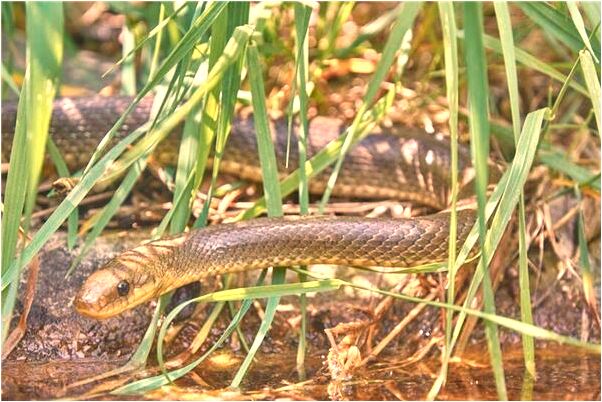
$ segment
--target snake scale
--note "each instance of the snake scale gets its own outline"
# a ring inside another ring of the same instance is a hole
[[[437,213],[427,216],[407,219],[322,216],[273,218],[261,218],[246,222],[218,225],[151,242],[122,253],[87,279],[75,299],[75,306],[80,313],[95,318],[110,317],[183,285],[214,275],[268,267],[320,263],[360,266],[407,267],[446,260],[449,231],[449,213]],[[449,198],[450,151],[447,141],[414,129],[394,128],[369,135],[348,152],[343,163],[333,195],[363,199],[370,198],[393,198],[413,201],[439,210],[447,206]],[[131,101],[128,97],[95,97],[61,98],[54,102],[50,133],[71,170],[83,167],[102,138]],[[252,116],[237,116],[234,123],[219,170],[253,181],[262,181]],[[307,153],[310,158],[343,131],[342,123],[336,119],[317,117],[310,122]],[[279,173],[284,176],[298,167],[295,136],[291,142],[289,164],[285,164],[287,141],[287,123],[285,119],[273,121],[271,129]],[[15,123],[16,103],[5,102],[2,106],[2,162],[8,161]],[[116,141],[148,120],[153,99],[145,98],[131,113],[116,136]],[[179,136],[176,131],[158,147],[154,155],[161,163],[176,164]],[[474,212],[459,210],[457,243],[463,242],[474,222]],[[310,180],[310,193],[322,193],[332,170],[327,169]],[[459,157],[460,171],[462,175],[469,169],[469,154],[461,148]]]

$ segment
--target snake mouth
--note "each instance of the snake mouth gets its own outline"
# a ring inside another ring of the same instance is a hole
[[[80,297],[76,297],[74,304],[76,311],[80,314],[87,317],[95,319],[104,319],[112,317],[122,311],[113,311],[114,309],[103,307],[99,308],[99,306],[95,304],[88,302]]]
[[[109,267],[95,272],[87,278],[74,299],[74,306],[77,312],[84,316],[97,319],[109,318],[119,314],[128,309],[155,298],[160,287],[150,275],[143,275],[127,269],[112,260]]]
[[[98,297],[95,292],[82,288],[74,300],[74,306],[77,312],[82,315],[90,318],[99,319],[105,319],[113,317],[125,311],[154,298],[156,293],[150,289],[138,288],[132,296],[108,300],[104,297]]]

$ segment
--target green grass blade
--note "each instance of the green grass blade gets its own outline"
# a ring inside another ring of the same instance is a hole
[[[12,151],[4,199],[5,208],[2,225],[2,277],[11,271],[11,267],[15,266],[10,282],[14,283],[9,295],[5,290],[7,283],[3,283],[2,300],[2,344],[7,335],[15,301],[20,267],[25,266],[14,259],[21,220],[24,232],[28,234],[30,217],[36,202],[38,184],[44,161],[45,150],[53,103],[60,79],[63,53],[63,7],[61,3],[41,2],[26,4],[27,55],[27,66],[24,86],[18,108],[18,113],[14,139],[15,147]]]
[[[300,111],[299,115],[300,123],[298,131],[299,188],[299,199],[300,215],[307,215],[309,211],[309,186],[305,166],[307,158],[307,139],[309,128],[309,124],[307,116],[309,103],[307,86],[309,67],[308,56],[309,52],[308,41],[308,31],[312,8],[300,3],[295,3],[294,10],[295,14],[296,50],[296,74],[294,87],[298,88]],[[301,378],[304,379],[305,369],[306,337],[307,326],[306,295],[302,294],[300,298],[301,322],[296,360],[297,370]],[[305,274],[298,274],[301,282],[305,281]],[[289,117],[289,129],[293,117],[291,113]],[[292,96],[291,103],[291,108],[294,100]]]
[[[517,148],[517,152],[508,170],[502,177],[490,198],[487,214],[497,207],[497,209],[488,232],[485,244],[488,250],[495,250],[501,239],[515,207],[519,199],[520,191],[523,187],[534,159],[541,132],[544,117],[549,113],[549,109],[541,109],[528,114],[522,129]],[[475,295],[483,276],[483,272],[478,271],[473,277],[467,291],[466,299],[463,305],[465,307],[472,305]],[[472,238],[473,233],[477,233],[474,227],[462,248],[456,263],[459,267],[464,262],[463,258],[473,246],[476,239]],[[466,317],[466,313],[459,313],[452,337],[452,347],[455,345]],[[488,259],[485,263],[489,264],[494,254],[488,252]]]
[[[500,35],[504,58],[510,103],[515,143],[519,140],[521,128],[520,105],[514,41],[509,11],[507,1],[494,2],[494,7]],[[529,324],[533,324],[528,264],[528,247],[526,237],[525,207],[524,194],[521,188],[518,211],[519,231],[519,281],[521,316],[522,321]],[[533,337],[524,334],[522,339],[523,347],[523,352],[526,370],[531,377],[535,378],[535,349]]]
[[[308,178],[311,178],[322,171],[331,164],[332,164],[339,154],[346,137],[351,134],[349,128],[338,138],[332,141],[319,152],[306,162],[305,166]],[[355,144],[367,135],[384,115],[391,105],[394,98],[394,91],[391,90],[372,107],[366,115],[355,136],[352,141]],[[248,219],[258,216],[265,211],[266,207],[265,198],[263,197],[258,200],[249,208],[228,221],[236,221]],[[286,196],[292,193],[298,188],[299,182],[299,174],[297,169],[281,181],[280,186],[282,195]]]
[[[275,154],[271,136],[265,101],[266,100],[262,75],[262,65],[259,59],[259,53],[256,44],[252,43],[248,45],[247,54],[247,59],[249,75],[249,80],[251,87],[255,129],[258,143],[258,149],[260,160],[268,215],[273,216],[283,216],[280,188],[278,184],[278,172]]]
[[[193,227],[201,227],[206,225],[206,221],[209,213],[209,209],[213,196],[213,192],[219,169],[219,164],[221,153],[219,149],[220,145],[220,139],[216,141],[217,123],[220,111],[220,101],[221,85],[218,85],[207,94],[201,114],[199,127],[200,141],[206,144],[212,144],[216,142],[216,156],[214,162],[211,184],[200,216],[195,223]],[[218,18],[212,28],[210,43],[209,68],[212,68],[218,60],[225,46],[227,38],[231,37],[232,33],[227,31],[227,23],[229,15],[229,10],[227,7]],[[197,178],[197,184],[201,183],[206,165],[210,147],[201,150],[196,164]],[[190,204],[181,206],[184,213],[188,214],[191,206]],[[223,141],[222,147],[225,141],[226,132],[219,132]],[[244,51],[240,53],[242,58]],[[228,72],[226,70],[224,77]]]
[[[347,136],[341,148],[320,203],[320,210],[322,211],[329,199],[335,184],[345,156],[350,149],[362,118],[364,114],[371,105],[381,85],[393,62],[402,42],[403,38],[407,31],[411,29],[416,16],[422,7],[422,2],[406,2],[400,10],[395,24],[384,47],[383,52],[363,98],[362,103],[350,128],[351,135]]]
[[[58,88],[62,73],[63,43],[63,8],[61,3],[41,2],[33,4],[27,4],[26,10],[28,42],[27,48],[29,72],[28,83],[25,87],[27,94],[27,103],[28,161],[29,174],[24,214],[25,218],[23,226],[28,233],[29,219],[36,200],[39,180],[43,166],[49,126],[53,108],[53,100]]]
[[[204,144],[198,157],[196,169],[196,178],[193,188],[198,188],[201,183],[212,142],[215,136],[215,152],[210,186],[207,194],[207,198],[200,215],[194,223],[195,228],[205,226],[209,212],[209,208],[216,184],[220,165],[230,130],[237,94],[240,87],[242,66],[245,52],[241,52],[241,57],[227,69],[223,77],[220,89],[222,99],[212,96],[208,98],[208,105],[203,116],[206,120],[203,129],[204,136],[202,140]],[[223,25],[226,30],[225,35],[230,37],[235,28],[248,22],[249,16],[249,4],[245,2],[229,4],[227,20]],[[212,53],[213,51],[213,38],[212,40]],[[217,119],[217,129],[215,123]]]
[[[579,53],[580,62],[583,73],[592,104],[598,130],[598,135],[602,135],[602,121],[600,109],[601,90],[600,89],[600,80],[594,63],[592,59],[592,54],[585,50],[581,50]]]
[[[20,91],[16,83],[15,83],[11,73],[4,63],[1,63],[1,75],[3,83],[5,83],[13,92],[15,94],[18,96],[20,95]]]
[[[537,155],[540,162],[541,162],[557,171],[562,173],[568,176],[579,184],[587,185],[599,192],[600,192],[600,182],[591,180],[600,174],[599,173],[595,173],[568,160],[565,152],[559,149],[551,149],[549,150],[540,150]]]
[[[487,262],[489,254],[495,251],[485,248],[487,225],[485,209],[486,203],[486,190],[488,182],[489,128],[489,119],[487,69],[484,48],[482,43],[483,27],[481,5],[476,3],[464,3],[464,25],[466,34],[465,45],[465,57],[467,69],[469,105],[469,115],[471,146],[471,155],[476,172],[475,181],[475,192],[477,197],[479,237],[482,254],[479,261],[478,270],[483,273],[483,287],[484,311],[490,314],[495,314],[495,299]],[[507,395],[500,342],[496,323],[486,322],[486,331],[490,358],[499,399],[507,401]]]
[[[136,40],[134,31],[135,27],[135,23],[126,18],[122,32],[122,52],[124,60],[121,69],[121,90],[123,94],[131,96],[136,95],[136,82],[135,59]]]
[[[254,115],[254,120],[261,168],[268,215],[273,217],[283,215],[282,204],[276,160],[269,125],[265,100],[265,95],[261,64],[259,58],[259,54],[256,44],[250,43],[247,50],[247,60],[251,90]],[[231,387],[238,388],[244,377],[270,327],[280,300],[280,296],[273,296],[268,299],[265,310],[265,315],[252,345],[250,349],[231,383]],[[283,283],[285,278],[285,268],[274,268],[272,283],[275,285]]]
[[[587,49],[591,54],[595,61],[599,64],[599,59],[596,58],[595,54],[589,39],[585,24],[578,7],[578,3],[567,1],[566,4],[570,14],[575,27]]]
[[[176,185],[174,193],[174,199],[179,197],[180,193],[186,193],[192,195],[192,185],[182,186],[190,171],[196,170],[199,175],[203,175],[207,160],[209,147],[203,150],[199,148],[199,143],[212,144],[215,137],[216,123],[218,112],[218,101],[221,88],[218,84],[208,92],[203,102],[186,118],[179,152],[176,176]],[[219,59],[230,36],[226,35],[228,12],[227,7],[217,18],[211,28],[210,49],[207,68],[211,70]],[[181,233],[186,226],[191,210],[191,202],[184,202],[174,205],[174,219],[170,226],[171,233]],[[212,196],[211,188],[202,212],[208,211]],[[191,60],[191,55],[187,55],[187,59]]]
[[[56,145],[50,136],[46,145],[46,149],[50,158],[54,165],[59,177],[70,177],[71,175],[65,162]],[[77,239],[77,233],[79,222],[79,215],[78,210],[76,207],[73,212],[69,215],[68,222],[67,248],[71,251],[75,246]]]
[[[348,20],[352,10],[356,3],[352,1],[346,1],[344,2],[337,2],[329,3],[329,6],[337,7],[334,19],[329,22],[329,26],[326,32],[326,38],[322,39],[325,41],[325,48],[322,57],[324,58],[329,57],[334,53],[336,42],[344,23]]]
[[[567,77],[548,63],[540,60],[526,51],[518,47],[515,47],[515,57],[518,62],[527,67],[540,72],[562,83],[567,82]],[[488,35],[484,34],[483,39],[485,47],[499,54],[503,54],[502,46],[501,42],[497,39]],[[575,81],[570,81],[570,86],[575,90],[586,96],[588,95],[587,89]],[[464,35],[459,32],[459,37],[463,39]]]
[[[593,171],[574,162],[568,159],[566,152],[560,148],[549,143],[542,139],[539,145],[537,156],[538,162],[545,165],[554,171],[564,174],[581,185],[585,185],[600,193],[600,181],[591,180],[600,174],[598,171]],[[490,122],[492,132],[498,140],[506,145],[510,145],[514,148],[514,138],[512,130],[493,122]]]
[[[163,38],[163,25],[169,21],[165,17],[165,12],[166,10],[164,2],[159,5],[159,13],[157,17],[157,23],[153,29],[153,30],[159,28],[155,41],[148,73],[149,77],[153,77],[157,68],[159,60],[161,45]],[[138,42],[142,42],[146,39],[149,39],[149,35],[153,33],[152,30],[150,34]],[[141,43],[137,44],[142,47]],[[183,6],[188,4],[185,3]]]
[[[459,86],[459,71],[457,41],[457,29],[455,19],[454,6],[452,2],[439,2],[438,6],[440,19],[442,28],[446,85],[446,91],[450,112],[449,126],[450,130],[451,176],[450,234],[449,236],[447,273],[447,304],[454,304],[456,296],[455,286],[456,276],[455,262],[456,258],[457,217],[456,208],[458,192],[458,116],[459,102],[458,98]],[[427,396],[427,400],[434,400],[446,381],[451,349],[451,343],[453,310],[446,310],[445,331],[445,344],[440,371],[438,376]]]
[[[2,217],[2,275],[3,279],[2,296],[2,344],[4,344],[12,316],[18,285],[18,273],[20,269],[5,283],[4,278],[11,270],[10,264],[15,258],[21,218],[25,202],[26,188],[22,183],[27,183],[29,175],[27,168],[27,137],[25,112],[26,96],[25,91],[19,100],[15,131],[11,153],[10,162],[3,202],[5,206]]]
[[[585,46],[570,18],[546,3],[542,2],[519,2],[517,4],[526,15],[550,35],[557,39],[575,52],[580,51]],[[600,43],[594,45],[598,53],[595,55],[599,58],[599,51]],[[585,35],[589,38],[589,32]]]

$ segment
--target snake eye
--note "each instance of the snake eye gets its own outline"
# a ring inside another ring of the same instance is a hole
[[[127,281],[123,280],[119,282],[117,286],[117,291],[120,296],[125,296],[128,294],[129,290],[129,284]]]

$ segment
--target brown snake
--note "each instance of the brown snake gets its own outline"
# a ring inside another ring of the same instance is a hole
[[[449,234],[449,213],[438,213],[432,215],[408,219],[317,216],[298,218],[263,218],[241,223],[217,225],[174,237],[151,242],[123,253],[87,279],[75,299],[75,306],[80,313],[95,318],[110,317],[183,285],[217,274],[264,268],[272,266],[305,265],[322,263],[361,266],[407,267],[446,260]],[[391,198],[409,200],[437,209],[444,209],[448,203],[450,158],[448,144],[444,141],[416,130],[400,128],[384,133],[375,133],[362,140],[347,154],[332,195],[359,198]],[[85,165],[100,139],[111,127],[132,99],[123,97],[91,97],[87,98],[65,98],[55,101],[50,133],[72,171]],[[255,181],[262,180],[252,117],[238,117],[233,124],[220,171]],[[344,127],[335,119],[319,117],[311,121],[309,131],[308,158],[341,133]],[[272,135],[280,174],[286,175],[298,167],[296,141],[292,140],[288,167],[284,164],[287,144],[287,129],[286,120],[272,122]],[[2,113],[2,160],[7,162],[15,121],[16,104],[4,103]],[[148,120],[151,99],[145,99],[129,116],[117,137],[121,138]],[[178,138],[176,132],[155,151],[155,157],[164,163],[174,164],[177,159]],[[473,211],[459,211],[457,243],[462,244],[474,222]],[[322,193],[331,170],[327,169],[310,180],[310,193]],[[468,153],[460,150],[460,168],[462,173],[468,170]]]

